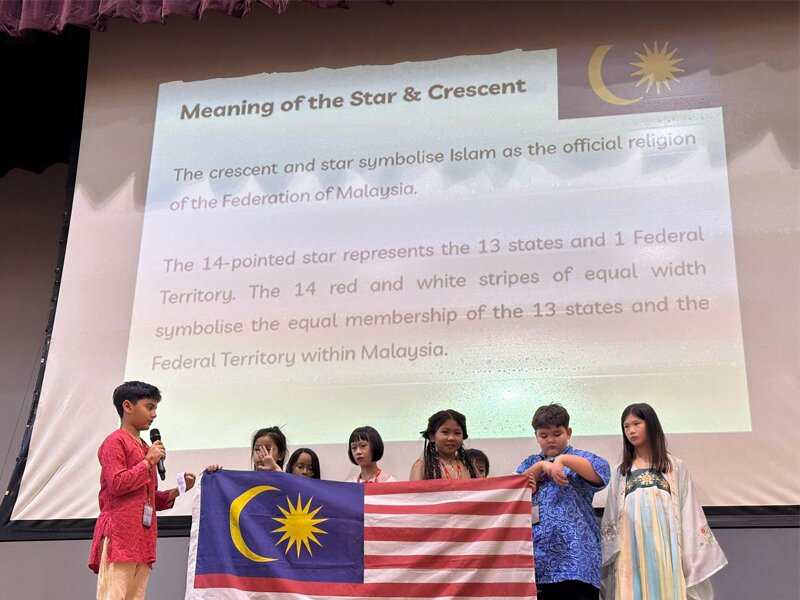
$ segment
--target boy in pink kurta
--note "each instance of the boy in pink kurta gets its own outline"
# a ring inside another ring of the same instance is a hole
[[[121,418],[121,426],[104,440],[98,451],[101,470],[99,499],[100,513],[95,528],[88,566],[99,575],[97,595],[98,600],[143,600],[150,570],[156,559],[157,523],[154,511],[171,508],[178,493],[177,488],[166,491],[157,491],[156,465],[166,455],[160,440],[149,446],[139,437],[139,433],[148,429],[156,416],[156,408],[161,396],[158,388],[149,384],[134,381],[124,383],[114,391],[114,404]],[[193,486],[196,477],[188,472],[185,476],[187,490]]]

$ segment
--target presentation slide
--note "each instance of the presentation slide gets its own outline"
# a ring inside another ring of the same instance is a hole
[[[160,88],[125,377],[156,381],[170,392],[169,408],[158,419],[174,450],[239,447],[267,411],[272,422],[293,424],[293,438],[310,444],[338,443],[363,421],[376,426],[389,441],[417,440],[422,418],[450,405],[471,416],[470,434],[484,439],[529,437],[532,397],[563,402],[583,421],[582,435],[618,434],[617,414],[634,398],[659,406],[669,432],[749,431],[750,423],[735,266],[722,110],[715,108],[568,119],[560,118],[555,49],[408,63],[162,84]]]

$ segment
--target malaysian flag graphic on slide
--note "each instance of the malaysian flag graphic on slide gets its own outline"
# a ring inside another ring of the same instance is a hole
[[[282,473],[221,471],[203,477],[194,505],[185,600],[246,600],[255,599],[285,600],[361,598],[402,599],[436,598],[527,599],[536,598],[531,523],[531,494],[526,475],[483,479],[362,484],[316,480]]]
[[[662,37],[660,39],[607,43],[589,47],[559,47],[557,53],[558,87],[558,119],[567,119],[639,113],[649,113],[721,106],[722,97],[717,78],[712,75],[717,71],[715,44],[705,37]]]

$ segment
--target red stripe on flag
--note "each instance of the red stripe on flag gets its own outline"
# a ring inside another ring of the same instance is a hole
[[[506,527],[484,528],[431,528],[397,527],[364,527],[364,541],[417,542],[443,541],[450,542],[513,541],[530,541],[532,537],[532,528]]]
[[[435,504],[413,505],[408,504],[394,505],[372,505],[364,503],[364,512],[374,514],[461,514],[482,515],[525,514],[531,511],[530,501],[494,502],[457,501]],[[370,488],[374,484],[368,484],[365,488]]]
[[[533,554],[526,554],[522,555],[467,555],[457,556],[435,555],[365,555],[365,569],[400,569],[404,568],[436,570],[459,569],[492,569],[517,568],[534,569]]]
[[[360,584],[323,582],[305,582],[274,578],[241,577],[225,574],[195,574],[194,588],[229,588],[253,592],[269,592],[356,598],[376,598],[391,597],[426,598],[463,596],[480,597],[514,597],[533,598],[536,593],[535,584],[514,582],[498,583],[375,583]]]
[[[528,475],[513,475],[512,476],[472,479],[438,480],[427,480],[407,482],[401,482],[381,483],[364,485],[364,496],[406,493],[460,491],[498,490],[507,489],[522,489],[529,485]]]

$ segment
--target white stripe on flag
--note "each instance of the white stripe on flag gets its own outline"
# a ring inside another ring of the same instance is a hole
[[[422,528],[474,528],[517,527],[529,527],[531,518],[529,514],[474,515],[461,515],[455,520],[451,514],[418,514],[413,516],[413,522],[409,523],[410,516],[402,514],[391,514],[369,513],[365,515],[365,527],[407,527],[411,526]]]
[[[509,582],[531,582],[531,573],[529,569],[510,569],[455,570],[399,569],[371,569],[365,570],[364,583],[385,583],[389,582],[412,583],[441,583],[464,582],[496,583]]]
[[[364,546],[365,555],[476,555],[521,554],[532,553],[532,541],[512,541],[498,542],[494,541],[462,543],[444,541],[440,542],[397,542],[365,541]]]
[[[461,501],[476,502],[506,502],[521,499],[525,492],[506,489],[491,489],[489,490],[467,490],[406,493],[371,495],[365,496],[365,505],[427,505]]]

